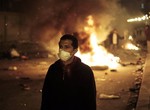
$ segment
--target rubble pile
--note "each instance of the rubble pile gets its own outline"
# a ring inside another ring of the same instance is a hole
[[[141,59],[140,58],[137,62],[138,67],[137,68],[135,72],[134,71],[135,77],[135,79],[133,83],[132,87],[129,88],[130,94],[130,95],[127,105],[126,110],[135,110],[136,109],[136,105],[138,100],[140,89],[142,81],[143,69],[144,65],[143,67],[144,61],[143,63]]]
[[[119,63],[123,66],[133,65],[136,66],[136,69],[133,74],[134,74],[135,78],[134,83],[133,81],[132,87],[129,88],[129,95],[130,93],[126,108],[126,110],[134,110],[136,109],[136,105],[138,100],[140,89],[142,81],[143,71],[144,66],[146,57],[146,52],[143,50],[136,51],[132,50],[125,50],[119,49],[120,50],[116,51],[116,53],[114,53],[115,55],[120,57],[120,59],[121,59]]]

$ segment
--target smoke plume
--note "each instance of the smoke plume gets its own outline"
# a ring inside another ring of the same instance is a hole
[[[114,28],[116,28],[121,35],[125,29],[130,29],[126,21],[129,16],[129,14],[125,7],[122,6],[120,1],[118,0],[33,0],[32,3],[27,2],[28,0],[26,2],[30,10],[26,11],[25,12],[26,15],[28,19],[28,23],[30,26],[30,34],[32,38],[32,39],[46,43],[50,43],[49,44],[50,47],[56,45],[57,47],[57,43],[61,35],[65,33],[69,33],[80,32],[83,30],[83,26],[85,25],[85,21],[87,16],[92,15],[94,19],[97,33],[98,35],[98,40],[101,42],[105,40],[109,32]]]

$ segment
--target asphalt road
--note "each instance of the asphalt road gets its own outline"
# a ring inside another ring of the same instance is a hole
[[[41,95],[41,91],[45,75],[46,72],[50,64],[54,61],[50,58],[40,58],[42,59],[38,59],[20,60],[13,60],[1,59],[0,62],[0,108],[3,108],[3,110],[40,110]],[[126,62],[127,65],[125,66],[120,65],[117,69],[117,71],[111,71],[110,69],[104,70],[93,70],[94,72],[96,82],[97,92],[97,110],[126,110],[128,105],[129,100],[131,93],[131,91],[129,91],[129,88],[133,87],[136,78],[143,74],[136,72],[139,67],[139,65],[134,65]]]

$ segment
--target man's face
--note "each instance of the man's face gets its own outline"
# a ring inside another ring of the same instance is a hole
[[[70,40],[61,40],[59,45],[59,49],[61,49],[67,52],[71,53],[75,50],[74,49],[72,45],[72,41]]]

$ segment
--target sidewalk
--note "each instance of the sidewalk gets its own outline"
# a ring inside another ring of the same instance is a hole
[[[150,110],[150,54],[147,54],[147,56],[144,69],[142,82],[139,94],[138,102],[137,103],[136,110]]]

